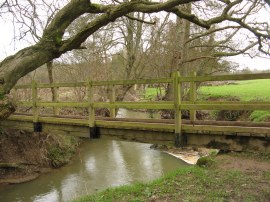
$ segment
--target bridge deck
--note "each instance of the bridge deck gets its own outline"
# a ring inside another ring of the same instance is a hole
[[[247,122],[238,121],[234,122],[224,121],[198,121],[182,120],[182,129],[183,133],[191,134],[200,134],[207,133],[205,134],[226,135],[232,135],[261,137],[265,137],[270,138],[270,122],[261,123]],[[123,118],[96,117],[95,124],[98,127],[106,128],[127,129],[139,130],[169,132],[174,132],[174,120],[170,119],[145,119]],[[88,126],[88,117],[80,116],[42,116],[44,117],[39,117],[39,121],[43,123],[48,123],[62,125],[67,125]],[[18,114],[14,114],[8,120],[21,121],[27,121],[32,122],[33,118],[33,115]]]

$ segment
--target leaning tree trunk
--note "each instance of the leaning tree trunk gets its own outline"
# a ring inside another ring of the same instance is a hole
[[[35,45],[24,49],[20,51],[16,54],[7,58],[0,63],[0,82],[1,80],[0,87],[0,120],[6,119],[7,117],[15,111],[15,105],[11,99],[9,98],[8,94],[13,87],[19,79],[43,64],[50,61],[54,58],[61,56],[59,53],[53,51],[55,47],[48,45],[44,45],[43,43],[39,43]]]

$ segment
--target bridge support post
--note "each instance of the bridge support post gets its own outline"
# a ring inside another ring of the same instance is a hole
[[[181,147],[186,145],[187,143],[187,139],[185,135],[183,133],[182,135],[181,126],[181,108],[180,110],[181,102],[181,90],[180,73],[178,72],[174,72],[173,77],[174,95],[174,101],[175,115],[174,120],[175,118],[175,146],[177,147]]]
[[[191,104],[195,104],[197,97],[196,91],[197,89],[197,83],[193,81],[193,82],[190,83],[190,101],[193,103]],[[190,110],[190,120],[192,121],[196,121],[196,110]],[[196,77],[197,73],[196,75],[196,71],[195,73],[194,71],[192,76]]]
[[[95,112],[93,104],[94,102],[93,97],[94,93],[93,92],[92,82],[89,78],[88,85],[88,105],[89,103],[88,110],[88,115],[89,131],[89,138],[92,139],[98,138],[97,127],[96,129],[95,122]]]
[[[34,122],[33,124],[34,132],[42,132],[42,123],[40,122]]]

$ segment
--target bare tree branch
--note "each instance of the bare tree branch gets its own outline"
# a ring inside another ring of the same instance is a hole
[[[153,25],[157,23],[155,22],[146,21],[136,18],[132,17],[129,15],[123,15],[129,19],[137,21],[143,23]]]

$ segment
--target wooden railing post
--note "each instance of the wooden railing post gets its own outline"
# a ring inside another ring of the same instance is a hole
[[[13,99],[16,103],[18,100],[18,91],[15,87],[13,90]]]
[[[181,114],[181,108],[180,110],[181,102],[181,87],[180,78],[180,74],[179,72],[175,72],[173,75],[174,96],[174,98],[175,118],[175,145],[176,147],[180,147],[185,146],[187,141],[185,136],[182,134],[182,130],[181,125],[182,125]]]
[[[37,82],[33,80],[32,83],[32,101],[33,117],[33,122],[34,132],[42,132],[42,126],[40,122],[39,121],[39,113],[37,105],[38,99],[38,95]]]
[[[53,100],[52,98],[53,102],[58,102],[59,94],[59,88],[57,87],[53,87],[53,92],[54,90],[53,95],[54,93],[53,98]],[[53,111],[54,115],[59,115],[60,110],[61,109],[57,107],[53,107]]]
[[[193,82],[190,83],[190,100],[192,104],[195,104],[197,97],[197,83],[193,81]],[[196,121],[196,110],[190,110],[190,120],[192,121]],[[196,72],[193,72],[193,76],[196,77]]]
[[[180,147],[180,143],[181,127],[181,113],[179,107],[180,109],[180,103],[181,101],[180,96],[181,91],[180,90],[180,84],[178,78],[180,75],[180,73],[178,72],[174,72],[173,75],[173,80],[174,98],[174,110],[175,128],[175,145],[176,147]]]
[[[110,103],[115,103],[116,98],[115,91],[115,85],[113,85],[111,86],[110,99]],[[111,107],[110,110],[110,117],[115,118],[116,116],[116,108],[115,107]]]
[[[88,105],[89,103],[88,110],[88,115],[89,127],[90,139],[94,139],[97,138],[97,132],[95,124],[95,111],[93,105],[94,101],[93,97],[94,93],[93,90],[92,81],[89,79],[87,87],[88,89]]]

